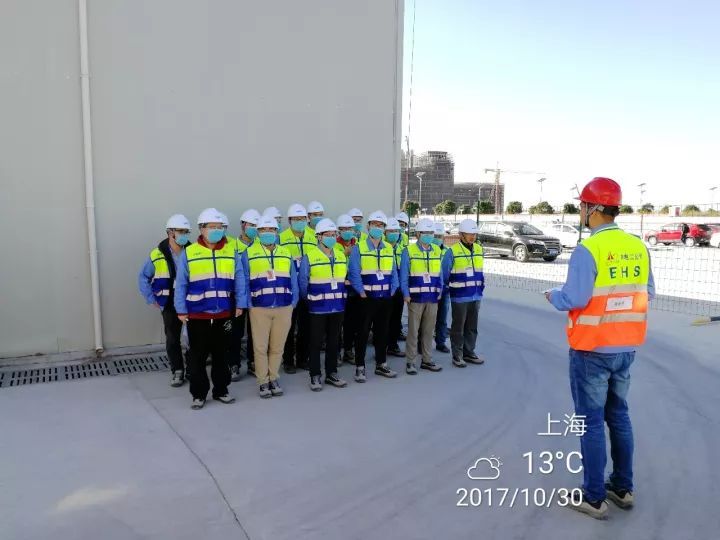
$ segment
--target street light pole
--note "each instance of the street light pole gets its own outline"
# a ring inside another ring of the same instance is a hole
[[[539,184],[540,188],[540,201],[538,202],[542,202],[543,200],[543,182],[547,180],[548,179],[544,177],[537,180]]]
[[[718,187],[719,186],[714,186],[710,188],[709,188],[711,192],[711,210],[714,209],[715,203],[715,191]]]
[[[641,217],[640,226],[640,234],[641,238],[643,237],[644,223],[644,219],[643,196],[646,191],[645,187],[647,184],[643,182],[637,185],[640,189],[640,213]]]

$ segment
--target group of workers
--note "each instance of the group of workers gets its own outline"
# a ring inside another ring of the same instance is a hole
[[[185,374],[180,339],[182,324],[187,323],[189,342],[189,375],[193,409],[202,408],[210,388],[205,365],[210,354],[213,399],[232,404],[227,385],[240,377],[240,341],[247,332],[248,371],[255,373],[261,397],[282,396],[278,373],[282,361],[286,373],[309,368],[311,390],[322,390],[320,352],[325,351],[325,384],[346,387],[336,369],[342,361],[355,364],[354,381],[366,382],[365,355],[371,332],[375,353],[375,374],[393,379],[397,374],[386,363],[387,354],[406,357],[406,374],[417,375],[416,357],[421,356],[420,368],[433,373],[442,370],[431,355],[433,332],[437,349],[446,352],[447,312],[452,310],[451,343],[453,366],[484,363],[475,353],[479,309],[484,286],[482,246],[477,242],[477,224],[469,219],[459,225],[459,241],[447,248],[443,242],[444,230],[437,230],[431,220],[420,219],[415,227],[417,242],[410,242],[406,231],[410,219],[404,213],[389,218],[380,210],[370,214],[364,227],[362,212],[355,208],[335,221],[325,218],[323,206],[315,200],[306,207],[294,203],[288,210],[288,228],[280,231],[281,213],[275,208],[246,211],[241,218],[241,234],[237,239],[227,235],[228,217],[213,208],[202,211],[197,221],[200,235],[190,242],[191,225],[183,215],[171,216],[166,225],[167,238],[152,250],[139,275],[139,288],[145,299],[161,310],[165,326],[168,356],[172,364],[172,386],[182,386]],[[584,482],[581,495],[570,507],[602,520],[608,514],[607,498],[623,509],[633,507],[633,432],[626,401],[635,351],[646,340],[648,303],[656,293],[649,254],[642,240],[619,229],[614,221],[622,201],[621,188],[613,179],[598,177],[588,183],[580,195],[581,222],[593,233],[575,249],[569,261],[567,283],[544,294],[557,310],[569,312],[566,331],[570,349],[570,383],[576,414],[584,418],[585,431],[581,438]],[[613,470],[608,480],[604,478],[606,463],[605,423],[609,430]],[[405,353],[400,350],[404,306],[409,317]]]
[[[371,212],[365,225],[363,211],[354,208],[334,221],[325,217],[324,206],[315,200],[306,206],[292,203],[287,212],[287,228],[281,230],[283,215],[276,207],[245,211],[240,218],[240,236],[228,235],[229,218],[213,207],[202,211],[197,220],[199,235],[192,241],[190,220],[176,213],[166,223],[166,237],[150,253],[138,276],[139,289],[148,304],[155,305],[162,313],[166,339],[166,348],[172,371],[171,385],[178,388],[189,378],[193,409],[203,408],[212,383],[212,398],[226,404],[234,401],[227,386],[241,378],[242,341],[247,335],[247,371],[255,376],[262,399],[284,394],[278,378],[281,364],[286,374],[308,369],[310,390],[320,391],[324,384],[340,388],[348,385],[338,374],[338,366],[344,362],[355,365],[354,382],[366,383],[366,346],[371,340],[375,354],[375,375],[394,379],[398,374],[388,365],[387,356],[405,357],[405,373],[415,376],[420,369],[438,373],[443,368],[432,359],[433,340],[438,351],[452,353],[452,365],[460,368],[485,362],[476,353],[478,314],[484,287],[482,246],[477,243],[477,224],[469,219],[460,224],[458,241],[450,247],[444,245],[445,228],[424,217],[415,226],[416,241],[411,242],[407,232],[410,218],[403,212],[391,218],[381,211]],[[189,348],[185,362],[180,340],[183,323],[187,328]],[[407,306],[408,332],[405,336],[401,317]],[[452,325],[448,333],[447,317],[452,310]],[[211,363],[210,380],[205,367],[209,358]],[[324,350],[324,380],[322,375],[321,354]],[[406,340],[404,353],[397,343]],[[449,333],[451,350],[446,345]]]

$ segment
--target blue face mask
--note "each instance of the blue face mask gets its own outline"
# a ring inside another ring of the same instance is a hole
[[[340,233],[341,238],[345,241],[349,241],[353,239],[355,236],[355,231],[353,230],[345,230]]]
[[[359,233],[363,230],[362,229],[363,226],[361,222],[359,223],[355,223],[354,228],[355,232]]]
[[[224,229],[211,229],[208,233],[207,238],[209,243],[216,243],[220,241],[224,237],[225,233]]]
[[[319,217],[317,216],[311,218],[310,223],[312,228],[315,228],[317,225],[323,218],[322,216]]]
[[[336,244],[337,240],[336,237],[332,236],[333,237],[322,236],[322,241],[323,245],[329,249],[333,249]]]
[[[389,232],[391,233],[386,233],[386,238],[390,243],[394,243],[398,241],[400,236],[400,232]]]
[[[432,243],[439,246],[442,244],[442,238],[434,237]]]
[[[369,235],[374,239],[381,239],[384,233],[383,229],[379,227],[371,227],[369,230]]]
[[[431,234],[421,234],[420,241],[421,243],[426,244],[432,244],[433,242],[434,236]]]
[[[268,246],[276,243],[277,238],[277,234],[273,232],[263,232],[258,234],[259,239],[262,244]]]
[[[245,232],[246,236],[252,240],[254,240],[257,236],[258,235],[256,227],[246,227]]]
[[[296,232],[303,232],[307,226],[307,220],[301,220],[297,221],[293,221],[291,224],[291,229]]]
[[[174,238],[176,243],[181,246],[185,246],[189,241],[189,234],[180,234],[176,233]]]

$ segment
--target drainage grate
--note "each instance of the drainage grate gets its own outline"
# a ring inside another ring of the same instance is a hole
[[[170,366],[167,356],[163,355],[132,357],[79,364],[33,369],[24,369],[13,371],[0,371],[0,388],[32,384],[83,379],[94,377],[121,375],[146,372],[170,370]]]

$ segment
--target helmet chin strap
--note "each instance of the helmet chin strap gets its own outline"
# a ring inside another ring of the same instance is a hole
[[[592,206],[586,206],[586,215],[585,219],[584,226],[589,229],[591,228],[589,222],[590,217],[595,211],[599,211],[601,212],[606,208],[602,205],[596,204]]]

